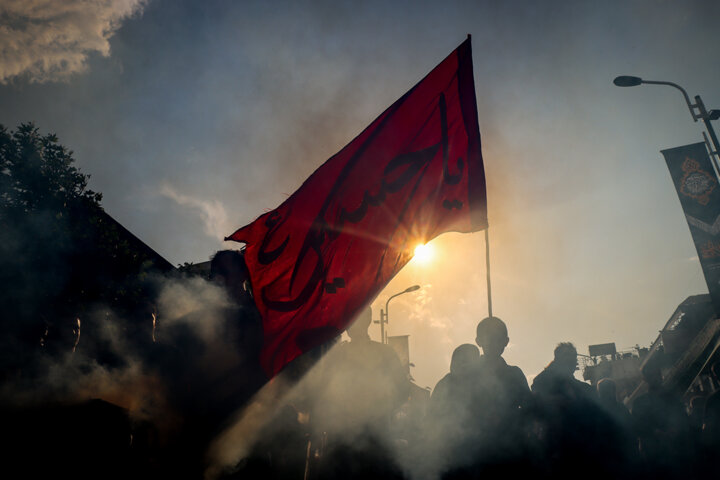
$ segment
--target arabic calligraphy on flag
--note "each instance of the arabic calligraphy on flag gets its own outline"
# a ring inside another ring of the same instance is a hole
[[[414,247],[448,231],[469,232],[487,228],[485,177],[481,152],[469,37],[422,80],[386,110],[344,148],[324,163],[280,206],[230,235],[227,239],[246,243],[245,256],[256,304],[263,318],[264,340],[260,362],[268,373],[273,376],[294,358],[340,334],[412,257]]]

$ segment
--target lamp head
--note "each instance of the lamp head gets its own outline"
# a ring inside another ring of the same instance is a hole
[[[630,87],[639,85],[643,83],[643,81],[640,77],[630,76],[618,76],[612,81],[616,86],[623,87]]]
[[[418,285],[414,285],[412,286],[407,288],[403,293],[407,293],[416,291],[420,289],[420,286]]]

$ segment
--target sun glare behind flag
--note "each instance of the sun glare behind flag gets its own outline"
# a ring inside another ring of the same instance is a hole
[[[280,206],[230,235],[227,239],[246,243],[245,257],[256,304],[263,318],[264,342],[260,359],[268,375],[275,375],[294,358],[340,334],[412,257],[415,247],[447,231],[470,232],[487,228],[486,191],[475,94],[470,40],[463,43],[416,85],[386,110],[349,144],[323,164]]]

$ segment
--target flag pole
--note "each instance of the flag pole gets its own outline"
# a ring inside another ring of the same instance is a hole
[[[485,230],[486,257],[486,280],[488,300],[488,316],[492,318],[492,302],[491,289],[490,266],[490,259],[489,236],[489,225]],[[471,35],[469,32],[467,35],[467,40],[470,41],[471,39]]]
[[[491,288],[490,265],[490,259],[489,236],[489,227],[485,229],[486,258],[486,272],[487,278],[486,278],[488,301],[488,316],[492,318],[492,305]]]

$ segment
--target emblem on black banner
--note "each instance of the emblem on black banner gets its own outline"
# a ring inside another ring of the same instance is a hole
[[[699,162],[687,156],[681,167],[685,173],[680,181],[680,192],[685,195],[694,199],[702,205],[708,205],[710,195],[717,185],[717,181],[708,173],[701,168]]]

